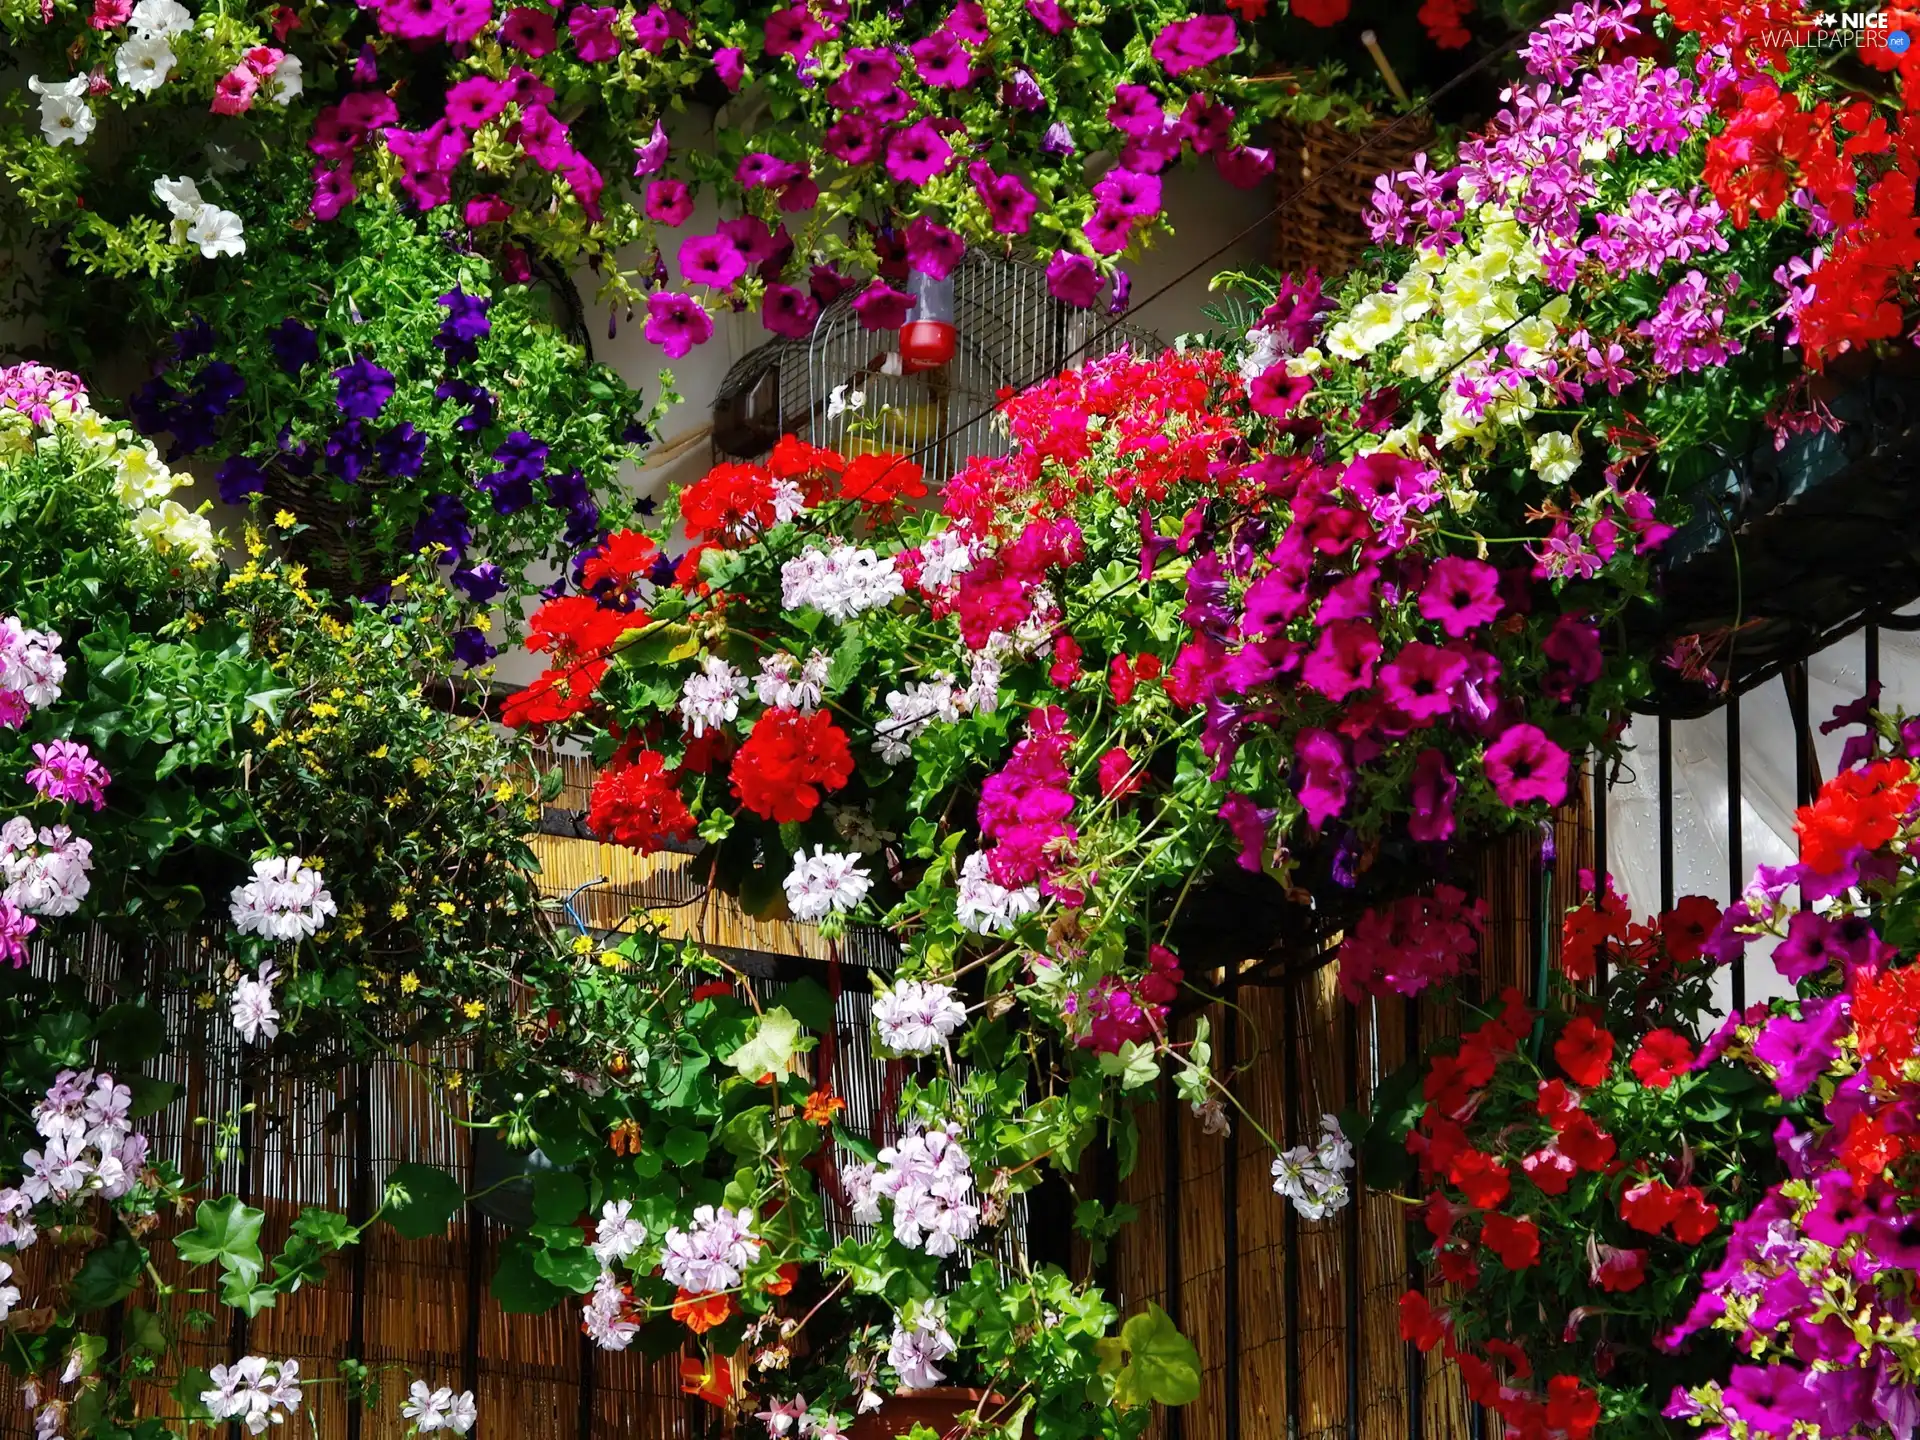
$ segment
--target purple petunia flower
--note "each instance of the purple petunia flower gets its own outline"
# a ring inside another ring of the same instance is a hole
[[[391,478],[412,478],[418,476],[423,468],[427,436],[409,422],[403,422],[390,429],[375,442],[374,449],[381,472]]]
[[[679,227],[690,218],[694,209],[694,201],[686,183],[676,180],[660,180],[648,183],[644,196],[644,210],[650,221],[670,227]]]
[[[316,331],[289,317],[283,319],[267,333],[267,342],[280,368],[289,375],[296,375],[318,358],[319,348]]]
[[[1057,301],[1080,308],[1088,308],[1096,303],[1105,283],[1095,262],[1085,255],[1063,249],[1054,252],[1046,267],[1047,292]]]
[[[1783,1015],[1771,1019],[1752,1044],[1753,1055],[1774,1071],[1776,1088],[1784,1098],[1793,1099],[1804,1093],[1835,1060],[1839,1040],[1849,1023],[1850,999],[1843,994],[1802,1003],[1800,1020]]]
[[[359,357],[346,366],[332,372],[337,383],[336,404],[341,413],[350,420],[374,419],[395,392],[394,375],[367,357]]]
[[[263,492],[265,488],[265,472],[260,463],[245,456],[237,455],[226,459],[215,473],[215,480],[222,503],[232,505],[244,504],[249,496]]]
[[[477,354],[477,342],[491,333],[490,298],[484,295],[468,295],[458,286],[439,297],[436,303],[448,310],[434,339],[434,344],[456,363],[473,360]]]
[[[502,43],[533,58],[541,57],[551,52],[557,43],[555,20],[551,13],[527,7],[517,7],[509,10],[498,26],[497,35]]]
[[[503,573],[498,565],[492,562],[485,562],[475,566],[457,569],[448,577],[452,583],[463,591],[473,602],[483,604],[504,592],[506,587]]]
[[[1414,722],[1423,724],[1448,714],[1454,707],[1453,689],[1464,676],[1467,668],[1466,659],[1454,651],[1416,641],[1409,643],[1379,671],[1382,692],[1396,710]]]
[[[437,494],[428,498],[424,512],[416,522],[412,537],[412,546],[416,551],[431,548],[444,549],[443,562],[450,560],[457,565],[472,541],[473,534],[466,506],[457,496]]]
[[[1495,567],[1483,561],[1455,556],[1445,556],[1435,563],[1417,602],[1422,615],[1439,626],[1450,637],[1459,638],[1498,617],[1503,607],[1499,595],[1499,575]]]
[[[938,31],[915,42],[909,47],[920,79],[929,86],[939,89],[962,89],[972,84],[975,78],[972,55],[956,36],[948,31]]]

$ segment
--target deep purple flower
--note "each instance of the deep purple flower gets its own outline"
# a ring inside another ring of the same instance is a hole
[[[1239,43],[1233,18],[1229,15],[1203,15],[1167,23],[1152,42],[1151,53],[1170,74],[1178,74],[1210,64],[1231,54]]]
[[[490,644],[483,632],[471,624],[460,628],[455,634],[452,646],[452,653],[455,660],[469,669],[485,664],[497,653],[497,647]]]
[[[364,422],[351,419],[336,427],[328,436],[323,445],[323,452],[329,471],[346,483],[356,483],[373,458],[373,444]]]
[[[1511,727],[1486,749],[1482,764],[1487,779],[1502,803],[1514,809],[1534,801],[1557,806],[1566,799],[1569,762],[1568,753],[1536,726],[1522,723]]]
[[[965,254],[965,242],[957,232],[940,225],[923,215],[915,218],[908,226],[905,233],[905,243],[908,262],[915,270],[934,279],[945,279]]]
[[[897,330],[905,325],[912,303],[910,296],[889,286],[884,280],[876,279],[853,301],[853,309],[866,330]]]
[[[467,413],[453,423],[457,433],[474,434],[485,429],[493,423],[497,406],[496,398],[483,387],[456,377],[449,377],[438,384],[435,391],[436,398],[453,401],[468,408]]]
[[[491,333],[490,298],[484,295],[468,295],[458,286],[439,297],[436,303],[448,310],[433,341],[455,363],[470,361],[477,356],[477,342]]]
[[[929,120],[923,119],[892,135],[886,147],[885,167],[890,178],[901,184],[921,186],[943,172],[952,160],[952,147]]]
[[[1828,942],[1835,928],[1833,921],[1820,913],[1808,910],[1796,912],[1789,921],[1786,938],[1776,947],[1773,956],[1775,967],[1784,978],[1796,982],[1829,969],[1836,958]]]
[[[713,334],[712,319],[700,304],[690,296],[669,292],[654,292],[647,297],[648,315],[643,334],[648,341],[658,346],[668,358],[678,359],[689,353],[694,346],[705,343]]]
[[[1105,282],[1095,262],[1085,255],[1063,249],[1054,252],[1046,267],[1047,290],[1055,300],[1080,308],[1089,308],[1097,302]]]
[[[1024,67],[1017,67],[1002,85],[1001,101],[1012,109],[1028,114],[1043,110],[1047,104],[1046,96],[1035,76]]]
[[[374,419],[395,392],[394,375],[368,358],[363,356],[332,372],[337,383],[336,406],[349,419]]]
[[[267,341],[280,368],[289,375],[296,375],[318,358],[319,348],[316,331],[289,317],[283,319],[267,333]]]
[[[506,587],[503,573],[498,565],[492,562],[485,562],[478,565],[454,570],[448,578],[475,603],[483,604],[503,593]]]
[[[1109,316],[1118,316],[1125,313],[1129,307],[1132,283],[1130,274],[1122,269],[1114,273],[1112,297],[1108,309]]]
[[[1043,137],[1041,149],[1043,153],[1058,158],[1063,158],[1075,154],[1076,146],[1071,132],[1064,122],[1054,121],[1048,127]]]
[[[1422,751],[1416,760],[1410,789],[1411,813],[1408,823],[1409,836],[1417,841],[1435,843],[1447,841],[1455,830],[1453,806],[1460,785],[1441,750],[1430,748]]]
[[[235,455],[225,460],[214,475],[221,502],[230,505],[244,504],[249,496],[263,492],[265,488],[265,471],[260,463],[245,456]]]
[[[690,236],[680,247],[679,260],[683,283],[703,284],[715,289],[726,289],[746,273],[747,259],[730,239],[720,235]]]
[[[443,548],[456,564],[472,541],[473,535],[466,506],[460,499],[451,495],[437,494],[428,498],[425,510],[416,522],[412,537],[412,546],[416,551],[435,547]]]
[[[423,468],[427,436],[409,422],[403,422],[390,429],[375,442],[375,452],[381,472],[391,478],[412,478],[418,476]]]

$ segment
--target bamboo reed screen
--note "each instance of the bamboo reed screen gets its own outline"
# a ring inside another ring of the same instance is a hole
[[[1118,1187],[1118,1199],[1138,1208],[1110,1260],[1110,1280],[1123,1314],[1157,1301],[1173,1315],[1201,1352],[1205,1387],[1198,1403],[1156,1416],[1148,1440],[1475,1440],[1500,1433],[1499,1421],[1468,1404],[1454,1366],[1413,1351],[1399,1339],[1397,1299],[1420,1280],[1408,1243],[1409,1206],[1404,1198],[1355,1189],[1356,1202],[1322,1223],[1304,1222],[1270,1186],[1271,1148],[1236,1116],[1231,1137],[1209,1136],[1185,1104],[1164,1100],[1142,1111],[1139,1164]],[[1458,1009],[1431,1001],[1381,1000],[1357,1007],[1340,998],[1331,964],[1289,981],[1238,984],[1230,974],[1211,979],[1238,1007],[1209,1006],[1219,1074],[1240,1068],[1234,1095],[1283,1146],[1314,1141],[1321,1115],[1359,1104],[1424,1041],[1460,1031]],[[1538,837],[1529,831],[1491,848],[1478,862],[1478,891],[1490,904],[1476,983],[1490,996],[1511,984],[1532,995],[1543,943],[1557,947],[1556,913],[1575,896],[1579,870],[1591,864],[1591,828],[1584,814],[1568,810],[1556,821],[1551,900],[1544,915]]]

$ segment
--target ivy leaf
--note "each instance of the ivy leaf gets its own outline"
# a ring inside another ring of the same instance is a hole
[[[242,1204],[238,1198],[230,1196],[216,1201],[203,1201],[197,1207],[194,1227],[175,1236],[175,1247],[183,1259],[194,1264],[217,1262],[226,1270],[242,1275],[249,1284],[259,1276],[263,1261],[258,1239],[264,1219],[263,1211]]]
[[[1150,1084],[1159,1076],[1158,1062],[1152,1047],[1135,1041],[1125,1041],[1117,1053],[1102,1053],[1099,1058],[1101,1073],[1121,1076],[1121,1087],[1124,1092]]]
[[[524,1237],[517,1237],[503,1249],[500,1262],[490,1284],[490,1293],[505,1312],[512,1314],[538,1314],[550,1309],[565,1297],[566,1292],[540,1275],[535,1267],[535,1258],[541,1249]]]
[[[167,1347],[167,1341],[163,1325],[157,1315],[144,1309],[134,1308],[125,1313],[125,1334],[129,1344],[156,1354],[163,1353]]]
[[[728,1063],[744,1078],[754,1082],[769,1074],[778,1075],[786,1073],[792,1066],[797,1052],[814,1044],[811,1038],[802,1041],[799,1021],[784,1007],[775,1007],[763,1015],[752,1037],[728,1058]]]
[[[443,1169],[407,1162],[397,1167],[388,1178],[384,1214],[387,1221],[399,1234],[410,1239],[426,1239],[443,1233],[452,1215],[465,1201],[463,1186]]]
[[[1128,1358],[1115,1379],[1115,1404],[1125,1406],[1153,1402],[1165,1405],[1184,1405],[1198,1398],[1201,1391],[1200,1365],[1197,1351],[1160,1306],[1150,1303],[1146,1311],[1130,1318],[1122,1328],[1120,1339]]]
[[[128,1118],[137,1119],[152,1115],[168,1106],[181,1093],[181,1086],[176,1082],[163,1081],[147,1077],[133,1076],[126,1080],[131,1093],[131,1101],[128,1113]]]
[[[165,1024],[160,1012],[151,1007],[129,1003],[112,1005],[99,1016],[96,1030],[102,1061],[115,1068],[131,1068],[157,1056],[166,1046]]]
[[[131,1295],[138,1286],[144,1270],[145,1252],[134,1240],[122,1237],[88,1255],[70,1285],[70,1299],[76,1311],[85,1312],[109,1306]]]

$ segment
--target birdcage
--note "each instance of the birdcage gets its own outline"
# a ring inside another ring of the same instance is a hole
[[[713,445],[718,455],[746,460],[764,455],[785,432],[849,453],[873,450],[907,453],[935,483],[947,479],[969,456],[1005,453],[1008,441],[993,418],[1000,393],[1030,386],[1066,368],[1124,348],[1156,352],[1162,343],[1152,332],[1093,310],[1066,305],[1050,297],[1041,266],[972,251],[953,271],[955,347],[951,360],[934,368],[910,372],[900,363],[899,332],[866,330],[846,295],[823,309],[810,338],[771,340],[744,357],[728,372],[714,405]]]

